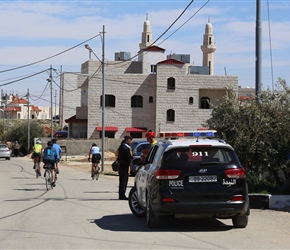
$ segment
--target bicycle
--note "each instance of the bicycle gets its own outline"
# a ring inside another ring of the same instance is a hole
[[[40,161],[40,159],[37,155],[34,159],[34,167],[33,168],[35,169],[36,177],[37,179],[40,175],[41,176],[39,165]]]
[[[97,180],[98,180],[100,172],[100,167],[98,166],[100,162],[101,161],[96,161],[98,162],[94,163],[94,168],[95,170],[91,177],[92,177],[92,180],[96,179]],[[91,160],[89,157],[89,162]]]
[[[44,176],[46,184],[46,187],[47,191],[48,191],[54,187],[52,183],[53,183],[52,180],[51,167],[52,169],[51,163],[47,163],[42,167],[45,169]],[[55,176],[54,183],[55,183],[57,179],[57,175],[55,170]]]

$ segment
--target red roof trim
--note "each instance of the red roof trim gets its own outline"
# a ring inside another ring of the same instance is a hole
[[[87,119],[78,119],[77,120],[76,115],[73,116],[65,120],[66,123],[87,123]]]
[[[126,130],[126,132],[146,132],[147,130],[147,128],[143,127],[127,127]]]
[[[147,51],[159,51],[163,52],[166,50],[162,48],[154,45],[152,46],[150,46],[142,50]]]
[[[184,62],[177,60],[173,58],[172,58],[165,60],[158,63],[159,64],[186,64]]]
[[[105,131],[117,132],[118,131],[118,127],[112,126],[105,126]],[[98,131],[102,131],[102,127],[101,126],[97,126],[96,129]]]

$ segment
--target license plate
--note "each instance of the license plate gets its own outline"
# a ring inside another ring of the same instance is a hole
[[[215,175],[208,175],[204,176],[189,176],[189,182],[217,182],[217,176]]]

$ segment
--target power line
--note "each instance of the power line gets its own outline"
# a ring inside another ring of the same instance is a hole
[[[101,36],[100,35],[99,33],[98,35],[96,35],[91,38],[76,45],[56,54],[46,58],[32,63],[17,67],[1,71],[0,72],[1,73],[7,72],[10,71],[15,70],[26,67],[42,62],[55,57],[67,52],[87,42],[97,37],[97,36]]]
[[[0,86],[3,86],[11,84],[19,81],[24,80],[29,78],[43,73],[47,71],[48,69],[41,71],[37,73],[27,76],[23,78],[18,79],[7,83],[1,84]]]

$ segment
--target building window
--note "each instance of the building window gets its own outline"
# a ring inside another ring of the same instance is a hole
[[[156,71],[157,67],[156,65],[151,65],[151,73],[155,74],[153,73],[157,74],[156,73],[157,69]]]
[[[150,37],[151,36],[147,35],[147,42],[150,42]]]
[[[105,107],[115,107],[115,96],[113,95],[105,95]],[[102,96],[100,96],[100,106],[102,106]]]
[[[111,131],[105,131],[105,137],[110,138],[115,138],[115,132]],[[99,138],[102,138],[102,131],[100,131],[99,136]]]
[[[213,44],[212,43],[212,39],[213,38],[209,37],[209,45]]]
[[[175,90],[175,78],[171,77],[167,79],[167,89],[170,90]]]
[[[142,133],[143,132],[131,132],[130,135],[132,137],[135,139],[136,138],[143,138]]]
[[[193,97],[189,97],[189,104],[193,104]]]
[[[150,96],[149,99],[149,103],[153,103],[153,96]]]
[[[131,107],[135,107],[142,108],[143,106],[143,97],[139,95],[135,95],[131,97]]]
[[[175,120],[175,111],[171,109],[167,110],[167,121],[170,122],[174,122]]]
[[[210,109],[210,98],[208,97],[201,97],[200,102],[200,108],[203,109]]]

